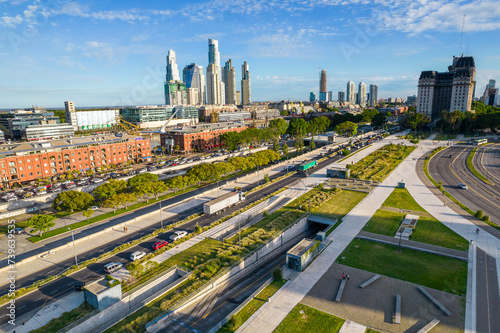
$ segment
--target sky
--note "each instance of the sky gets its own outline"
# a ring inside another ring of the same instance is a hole
[[[129,1],[91,0],[87,1],[45,0],[0,0],[0,108],[64,107],[64,101],[74,101],[76,107],[164,104],[163,86],[167,51],[175,50],[179,70],[194,62],[206,68],[208,61],[208,38],[218,39],[222,65],[231,58],[237,74],[237,87],[241,79],[241,66],[245,60],[250,66],[253,101],[308,100],[310,91],[318,93],[320,71],[325,68],[328,79],[328,90],[333,91],[335,100],[339,91],[345,91],[348,80],[378,85],[379,98],[404,97],[416,94],[418,78],[422,70],[446,71],[454,55],[466,54],[475,57],[477,86],[476,96],[481,95],[489,79],[500,79],[500,6],[498,0],[289,0]]]

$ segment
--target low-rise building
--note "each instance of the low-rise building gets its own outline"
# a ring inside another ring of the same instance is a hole
[[[192,126],[185,126],[181,128],[168,130],[164,133],[161,134],[161,146],[165,147],[166,151],[172,151],[175,146],[179,146],[179,150],[188,153],[194,151],[201,151],[215,148],[220,146],[220,141],[219,136],[224,133],[235,131],[239,132],[246,129],[247,125],[243,123],[233,122],[227,122],[223,123],[200,124]]]
[[[78,137],[42,142],[29,142],[0,145],[0,173],[3,187],[10,187],[14,183],[26,183],[41,178],[53,177],[63,173],[76,171],[83,172],[90,169],[95,169],[104,165],[124,163],[128,161],[142,162],[151,158],[151,148],[150,139],[127,135],[121,137],[111,136],[94,136]]]
[[[29,141],[42,140],[57,139],[74,136],[75,132],[73,126],[69,124],[46,124],[42,125],[33,125],[25,127],[21,131],[21,139]]]

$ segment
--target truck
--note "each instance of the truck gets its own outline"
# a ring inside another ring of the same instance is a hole
[[[316,166],[317,165],[317,161],[315,160],[308,160],[310,161],[306,161],[301,164],[300,164],[298,168],[299,172],[304,172],[309,169]]]
[[[211,201],[204,204],[203,209],[204,213],[208,215],[217,214],[231,206],[239,203],[245,201],[245,194],[239,190],[235,192],[231,192],[221,196]]]

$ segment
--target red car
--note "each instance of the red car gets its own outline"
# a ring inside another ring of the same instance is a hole
[[[174,166],[178,165],[178,163],[173,163],[172,166]]]
[[[159,242],[155,242],[152,247],[154,249],[152,250],[157,250],[168,245],[168,242],[166,241],[157,241]]]

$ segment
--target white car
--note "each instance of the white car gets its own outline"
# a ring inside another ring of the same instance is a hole
[[[130,257],[130,260],[134,261],[140,259],[146,255],[147,254],[143,251],[135,251],[137,252],[133,252]]]
[[[463,183],[459,183],[460,190],[461,189],[468,189],[468,186],[467,185]]]
[[[92,206],[90,209],[94,211],[98,210],[100,208],[97,206]]]
[[[171,234],[170,239],[174,241],[175,241],[184,237],[188,234],[187,233],[186,231],[177,231],[172,235]]]

